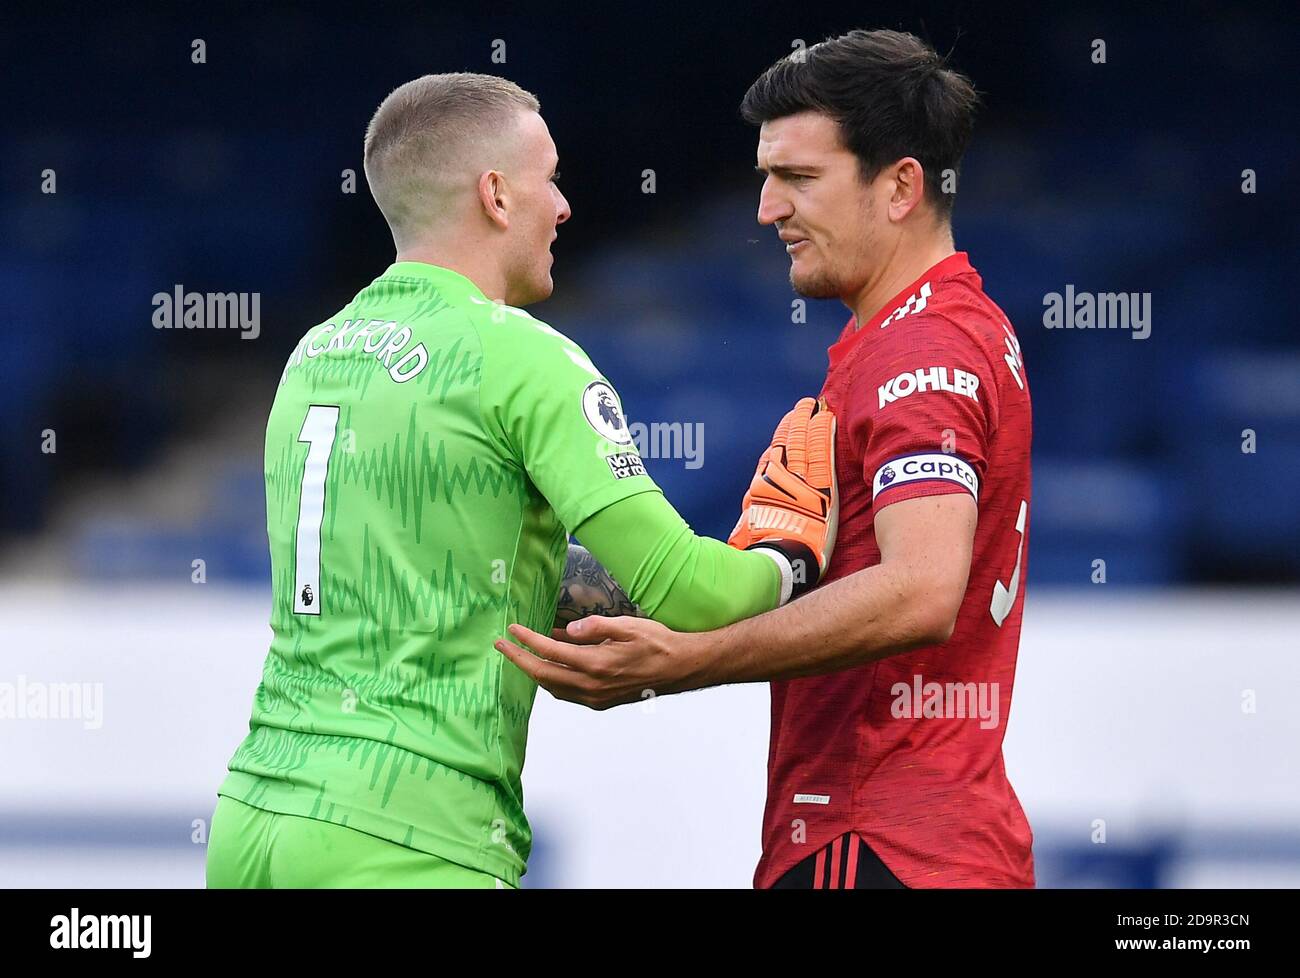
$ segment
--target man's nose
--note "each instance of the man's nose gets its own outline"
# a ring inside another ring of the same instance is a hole
[[[793,208],[790,203],[772,188],[772,182],[769,178],[761,188],[757,220],[761,225],[771,225],[779,221],[788,219],[793,213]]]

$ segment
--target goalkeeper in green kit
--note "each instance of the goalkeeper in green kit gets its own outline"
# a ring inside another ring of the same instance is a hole
[[[265,477],[273,583],[272,640],[245,737],[218,792],[206,861],[209,887],[516,887],[532,844],[520,783],[535,682],[492,648],[513,621],[546,632],[555,620],[590,613],[640,613],[681,631],[713,629],[771,609],[815,585],[829,562],[837,515],[833,460],[834,419],[807,399],[787,415],[759,466],[731,545],[695,536],[644,471],[614,388],[574,342],[520,309],[552,293],[550,246],[570,210],[556,183],[557,156],[535,98],[509,81],[479,74],[426,75],[397,89],[380,106],[365,135],[365,169],[371,190],[393,233],[398,259],[336,315],[306,332],[284,367],[266,430]]]

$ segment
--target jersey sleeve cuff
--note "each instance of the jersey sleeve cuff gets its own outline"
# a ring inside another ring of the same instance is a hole
[[[793,592],[793,569],[789,558],[782,552],[771,547],[753,547],[753,551],[768,556],[775,564],[780,575],[780,594],[777,607],[783,606],[789,601]]]

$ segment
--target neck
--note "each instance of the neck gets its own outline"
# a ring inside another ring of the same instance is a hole
[[[946,227],[921,242],[900,238],[884,263],[857,292],[840,298],[853,313],[858,327],[872,319],[881,310],[882,306],[934,265],[956,252],[950,227]]]
[[[487,248],[456,248],[438,244],[421,244],[398,249],[396,260],[426,263],[455,271],[471,281],[490,299],[504,303],[506,288],[505,278],[498,267],[480,257],[489,253]]]

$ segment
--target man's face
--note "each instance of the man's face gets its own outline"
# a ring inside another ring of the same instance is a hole
[[[764,123],[760,129],[756,168],[765,175],[758,212],[759,224],[775,225],[791,259],[790,282],[796,293],[812,298],[848,297],[858,292],[887,247],[890,231],[887,222],[881,227],[877,216],[885,214],[884,200],[875,199],[888,192],[879,178],[868,184],[861,179],[858,160],[842,143],[837,122],[821,113],[808,111]]]
[[[517,157],[508,175],[511,200],[509,233],[511,241],[505,301],[508,305],[521,306],[546,299],[553,291],[551,245],[556,238],[558,225],[567,220],[571,212],[567,201],[556,184],[558,160],[556,148],[544,121],[537,112],[524,111],[519,114],[516,138]]]

